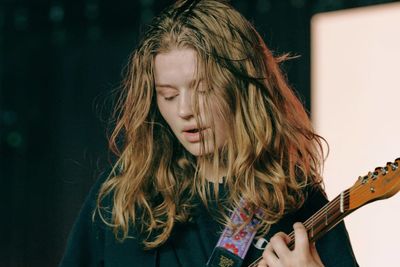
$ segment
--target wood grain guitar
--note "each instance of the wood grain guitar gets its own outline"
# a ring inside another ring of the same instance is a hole
[[[374,201],[388,198],[397,193],[400,189],[400,158],[398,158],[393,162],[388,162],[385,167],[378,167],[373,171],[364,176],[360,176],[354,185],[350,188],[344,191],[339,195],[320,209],[316,213],[303,223],[308,232],[309,240],[313,243],[340,222],[350,213],[363,206]],[[288,244],[289,249],[294,249],[294,231],[289,234],[290,241]],[[256,267],[262,258],[261,257],[248,266],[251,267]]]

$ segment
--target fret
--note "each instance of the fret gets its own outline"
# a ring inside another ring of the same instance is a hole
[[[325,226],[329,225],[328,224],[328,210],[326,206],[324,206],[325,220]]]
[[[312,242],[317,240],[320,236],[329,230],[342,220],[347,213],[345,209],[344,212],[341,212],[341,207],[346,207],[340,204],[341,194],[335,198],[335,199],[328,203],[324,206],[316,213],[303,223],[306,229],[309,234],[309,238]],[[289,240],[288,247],[292,249],[294,248],[294,230],[289,235]],[[348,197],[345,192],[342,196],[345,204]]]
[[[314,236],[314,219],[315,218],[311,217],[311,238],[315,237]]]
[[[344,199],[343,201],[344,197],[344,192],[341,192],[340,197],[340,212],[343,213],[344,211]]]
[[[346,206],[348,206],[348,195],[346,191],[345,191],[330,202],[324,206],[316,213],[303,223],[306,229],[309,234],[309,239],[313,242],[317,240],[321,235],[328,231],[343,219],[348,213],[346,210]],[[289,235],[289,240],[288,247],[292,249],[294,248],[294,230]]]

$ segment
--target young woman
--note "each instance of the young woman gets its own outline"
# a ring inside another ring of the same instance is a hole
[[[210,257],[224,227],[230,227],[237,234],[249,220],[239,225],[233,223],[230,214],[235,209],[245,212],[248,218],[258,218],[256,240],[265,240],[263,247],[251,245],[244,260],[243,267],[262,255],[261,266],[357,266],[344,225],[340,224],[318,241],[316,246],[308,241],[306,229],[300,222],[304,221],[327,202],[321,187],[320,169],[322,160],[321,138],[314,132],[308,117],[301,104],[289,87],[278,65],[285,57],[274,57],[251,24],[223,0],[204,0],[200,1],[178,1],[155,18],[133,54],[118,107],[116,127],[110,139],[111,148],[119,157],[112,171],[108,172],[94,185],[72,230],[61,266],[205,266]],[[295,247],[292,251],[287,247],[288,237],[283,232],[291,232],[294,223]]]

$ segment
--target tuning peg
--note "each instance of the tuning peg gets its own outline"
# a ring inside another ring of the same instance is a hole
[[[396,162],[392,163],[390,165],[392,169],[392,171],[396,171],[398,168],[398,163]]]
[[[361,179],[361,183],[363,184],[367,183],[367,182],[369,178],[369,177],[370,176],[366,175],[362,177],[360,175],[359,179]]]
[[[381,169],[382,171],[382,175],[386,175],[388,171],[388,167],[386,166]]]

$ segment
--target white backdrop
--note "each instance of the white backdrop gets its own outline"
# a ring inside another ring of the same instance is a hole
[[[328,195],[331,199],[352,185],[360,175],[364,175],[378,166],[382,166],[400,156],[400,3],[394,3],[319,14],[312,18],[312,119],[317,132],[327,139],[330,146],[330,152],[324,171],[325,183]],[[359,265],[363,267],[389,266],[400,266],[400,247],[398,243],[400,236],[400,193],[391,198],[372,203],[356,211],[345,219]]]

